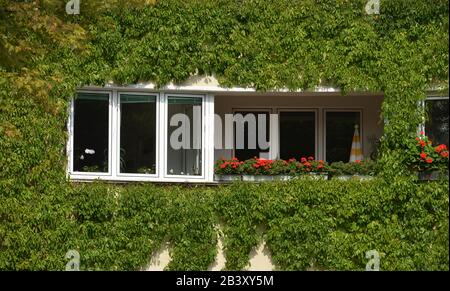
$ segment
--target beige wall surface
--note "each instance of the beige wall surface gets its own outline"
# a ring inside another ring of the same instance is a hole
[[[324,159],[324,134],[323,130],[324,116],[324,112],[329,109],[336,110],[362,110],[362,121],[361,138],[364,157],[368,158],[374,149],[373,142],[382,135],[383,129],[383,125],[380,117],[383,98],[383,94],[359,93],[354,93],[344,96],[339,93],[306,93],[252,93],[220,94],[215,94],[215,113],[219,115],[224,123],[224,114],[231,113],[237,109],[254,109],[269,108],[274,115],[281,109],[313,109],[317,110],[318,135],[317,138],[318,147],[317,152],[317,158]],[[229,150],[215,149],[215,158],[216,160],[222,157],[229,158],[233,155],[233,150]],[[224,134],[225,130],[222,128],[222,140],[225,140]]]

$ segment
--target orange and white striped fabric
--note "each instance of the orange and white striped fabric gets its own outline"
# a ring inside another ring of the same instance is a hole
[[[350,157],[350,162],[354,162],[358,160],[360,160],[359,161],[363,159],[362,149],[361,144],[359,132],[359,127],[356,123],[355,128],[354,135],[353,137],[351,150]]]

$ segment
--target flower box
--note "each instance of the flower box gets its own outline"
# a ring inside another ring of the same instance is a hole
[[[275,176],[267,175],[242,175],[242,179],[243,181],[254,182],[258,182],[273,181],[275,180]]]
[[[225,175],[215,174],[214,179],[215,181],[226,182],[240,181],[242,180],[242,176],[240,175]]]
[[[274,177],[273,175],[274,180],[279,181],[286,181],[290,180],[294,178],[294,176],[288,175],[275,175]]]
[[[439,171],[422,171],[417,173],[419,182],[420,181],[435,181],[444,178],[448,179],[448,173],[443,173]]]
[[[373,176],[365,175],[360,175],[354,174],[356,175],[338,175],[333,177],[333,179],[344,180],[353,180],[351,179],[360,180],[370,180],[374,178]]]
[[[304,179],[321,180],[328,180],[328,173],[322,172],[324,173],[320,173],[313,172],[306,174],[302,174],[295,177],[298,179]]]

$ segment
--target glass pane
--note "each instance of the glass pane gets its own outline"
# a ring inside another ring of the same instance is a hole
[[[121,110],[120,133],[120,173],[156,174],[156,96],[120,94],[120,101]]]
[[[167,153],[167,175],[187,175],[191,176],[202,175],[202,121],[202,99],[195,97],[168,97],[168,130]]]
[[[300,159],[302,157],[308,157],[310,156],[315,157],[315,126],[316,124],[314,112],[281,112],[279,117],[280,121],[280,158],[286,160],[292,158]]]
[[[109,94],[101,93],[78,93],[74,102],[74,150],[73,165],[74,171],[83,172],[108,172],[108,158],[109,152],[108,145],[109,135],[108,131],[109,127]]]
[[[449,100],[448,99],[444,100],[426,100],[427,117],[427,121],[425,125],[425,129],[426,133],[433,142],[433,144],[444,144],[449,145]]]
[[[262,149],[260,144],[258,142],[260,138],[268,141],[270,136],[270,124],[269,119],[270,117],[269,112],[256,111],[254,112],[244,111],[246,112],[235,112],[234,115],[241,114],[243,118],[243,124],[239,123],[238,121],[234,123],[234,139],[235,157],[242,161],[256,157],[263,157],[268,155],[270,148],[266,148]],[[261,131],[258,125],[258,118],[261,118],[261,116],[265,116],[266,132],[265,136]],[[249,135],[249,124],[244,120],[250,120],[250,116],[253,116],[252,120],[255,122],[254,127],[256,130],[256,135]],[[237,139],[239,138],[238,130],[237,126],[243,128],[243,141],[239,142]],[[249,145],[249,137],[253,139],[252,143]],[[255,147],[250,145],[254,143]],[[239,145],[242,143],[242,146]]]
[[[326,158],[328,162],[335,162],[340,161],[345,162],[349,162],[353,137],[355,129],[355,125],[360,125],[360,112],[326,112]],[[360,133],[361,135],[361,127],[359,127]]]

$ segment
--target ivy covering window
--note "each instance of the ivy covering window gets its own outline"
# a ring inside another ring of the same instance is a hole
[[[119,166],[121,174],[122,173],[156,174],[156,96],[128,94],[120,94],[120,157]]]
[[[202,175],[202,98],[192,97],[188,97],[168,96],[168,124],[167,147],[167,175],[198,176]]]
[[[103,93],[78,93],[74,101],[74,153],[73,170],[76,172],[108,172],[109,170],[109,118],[109,94]]]
[[[349,162],[353,137],[355,130],[355,125],[358,125],[361,130],[360,117],[360,112],[340,112],[326,111],[326,160],[329,162],[336,162],[340,161],[345,162]]]
[[[448,98],[444,99],[434,99],[426,100],[426,104],[427,120],[425,124],[425,131],[427,135],[434,144],[444,144],[449,146],[449,99]]]

